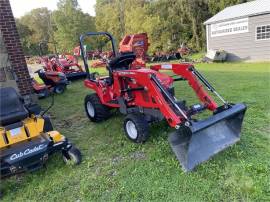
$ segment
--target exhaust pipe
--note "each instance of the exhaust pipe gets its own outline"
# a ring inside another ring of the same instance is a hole
[[[245,104],[240,103],[240,104],[231,105],[229,108],[206,119],[196,122],[191,120],[191,126],[181,126],[180,129],[174,132],[169,135],[168,139],[173,151],[180,163],[184,171],[188,172],[193,170],[196,166],[209,159],[216,154],[234,144],[240,140],[240,134],[242,126],[244,115],[247,108]]]

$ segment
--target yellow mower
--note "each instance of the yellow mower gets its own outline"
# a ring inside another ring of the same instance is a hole
[[[50,119],[45,114],[53,105],[53,95],[51,104],[42,114],[40,107],[36,104],[24,104],[23,100],[13,87],[0,88],[0,162],[1,178],[25,171],[32,171],[42,167],[52,153],[57,152],[61,152],[65,163],[69,162],[75,164],[79,164],[81,161],[81,154],[79,150],[69,142],[67,138],[53,129]]]

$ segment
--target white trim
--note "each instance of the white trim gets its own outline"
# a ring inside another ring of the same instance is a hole
[[[261,39],[257,39],[257,27],[268,26],[270,26],[270,22],[269,24],[257,25],[255,28],[255,41],[261,41],[270,40],[270,38]]]
[[[207,26],[209,26],[207,23],[206,28],[206,39],[207,53],[209,49],[209,35],[208,37],[209,31],[209,27]]]
[[[249,17],[256,17],[262,15],[266,15],[270,14],[270,12],[268,11],[264,12],[258,13],[248,15],[238,16],[224,19],[220,20],[209,21],[208,23],[208,21],[209,19],[202,24],[207,25],[218,23],[225,22],[227,21],[239,19]]]

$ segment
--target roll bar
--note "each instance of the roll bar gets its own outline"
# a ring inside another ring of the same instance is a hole
[[[85,37],[94,36],[100,36],[104,35],[108,37],[110,39],[112,47],[114,57],[117,56],[117,50],[116,52],[115,42],[113,37],[110,33],[106,32],[88,32],[86,33],[81,35],[80,38],[80,45],[81,53],[83,61],[87,75],[88,80],[89,79],[93,79],[91,77],[91,72],[90,74],[89,67],[87,62],[86,53],[84,52],[84,48],[83,44]]]

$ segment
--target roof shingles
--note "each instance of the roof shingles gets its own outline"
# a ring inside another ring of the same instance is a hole
[[[218,13],[203,23],[206,24],[204,25],[228,20],[238,18],[252,16],[261,14],[270,13],[270,0],[257,0],[249,2],[240,4],[234,6],[228,7]]]

